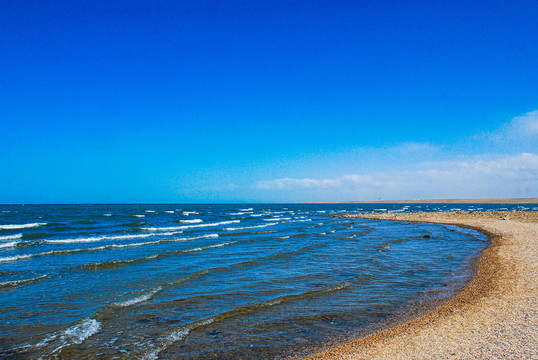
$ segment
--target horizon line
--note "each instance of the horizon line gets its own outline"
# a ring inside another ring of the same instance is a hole
[[[404,203],[413,204],[466,204],[470,203],[483,204],[538,204],[538,198],[531,197],[529,198],[455,198],[433,199],[417,199],[395,200],[360,200],[338,201],[315,201],[293,202],[203,202],[180,202],[176,203],[172,202],[168,203],[154,202],[141,202],[111,203],[97,202],[93,203],[89,202],[63,203],[1,203],[0,205],[14,206],[18,205],[22,206],[31,205],[213,205],[258,204],[270,204],[274,205],[281,204],[285,205],[304,204],[377,204],[381,203],[390,204],[400,204]]]

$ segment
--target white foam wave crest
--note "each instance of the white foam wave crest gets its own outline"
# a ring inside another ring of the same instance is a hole
[[[0,287],[15,286],[26,283],[36,281],[47,277],[50,275],[44,275],[36,277],[27,279],[25,279],[12,281],[0,282]]]
[[[276,223],[270,223],[262,225],[251,226],[241,227],[234,227],[224,228],[223,230],[231,231],[240,230],[252,229],[259,228],[264,228],[270,226],[277,225],[278,223],[274,222]]]
[[[265,215],[263,214],[253,214],[249,216],[253,217],[260,217]]]
[[[157,244],[161,242],[162,241],[150,241],[148,242],[137,243],[125,244],[114,244],[106,246],[102,247],[104,248],[111,249],[118,249],[123,248],[136,247],[150,245]]]
[[[173,211],[163,211],[166,213],[172,214],[175,212]]]
[[[66,239],[48,240],[44,240],[44,242],[49,243],[84,243],[101,241],[120,240],[126,240],[140,238],[145,238],[157,236],[172,236],[177,235],[183,233],[183,231],[174,231],[172,232],[152,233],[144,234],[128,235],[106,236],[94,237],[74,239]]]
[[[168,242],[179,242],[190,241],[199,239],[204,238],[217,238],[220,236],[217,234],[208,234],[189,238],[168,239],[148,242],[127,244],[115,244],[109,245],[90,248],[83,248],[64,250],[50,250],[50,251],[33,254],[27,254],[0,258],[0,263],[5,262],[10,262],[36,257],[54,255],[66,255],[80,252],[84,252],[99,251],[107,249],[134,247],[149,245],[151,245]]]
[[[0,241],[10,240],[14,240],[22,238],[24,236],[21,234],[13,234],[15,235],[0,236]]]
[[[149,233],[151,234],[124,235],[112,236],[87,237],[89,238],[64,239],[50,240],[43,240],[43,242],[48,243],[60,243],[58,244],[67,243],[84,243],[101,241],[110,240],[125,240],[139,238],[145,238],[152,237],[158,234]]]
[[[142,230],[147,231],[167,231],[182,230],[194,228],[211,227],[222,225],[225,225],[234,223],[238,223],[241,221],[239,220],[232,220],[230,221],[225,221],[214,223],[210,223],[195,225],[188,225],[172,227],[159,227],[141,228]]]
[[[14,241],[11,242],[9,242],[0,244],[0,248],[6,248],[13,247],[18,243]]]
[[[197,328],[208,325],[214,322],[216,318],[212,317],[204,320],[197,321],[193,323],[182,326],[172,331],[167,335],[163,337],[158,341],[159,345],[157,346],[148,344],[148,347],[153,348],[142,356],[142,360],[153,360],[158,359],[158,354],[167,348],[174,343],[183,339],[187,337],[191,331]]]
[[[253,208],[246,208],[244,209],[239,209],[239,211],[253,211]]]
[[[206,250],[216,248],[222,247],[234,244],[238,243],[236,242],[238,241],[234,241],[230,242],[212,245],[204,247],[200,247],[186,250],[184,252],[188,253],[190,252],[194,252]]]
[[[26,259],[32,257],[32,255],[24,254],[26,255],[17,255],[13,256],[5,257],[0,258],[0,263],[5,262],[10,262],[17,261],[22,259]]]
[[[123,248],[143,246],[148,245],[152,245],[161,243],[178,242],[182,242],[195,240],[205,238],[217,238],[220,236],[217,234],[205,234],[207,235],[203,235],[194,237],[187,237],[183,238],[171,239],[161,240],[148,242],[128,244],[120,244],[122,245],[115,244],[106,246],[105,248]]]
[[[204,221],[201,219],[194,219],[190,220],[178,220],[182,223],[201,223]]]
[[[142,218],[146,216],[144,215],[132,215],[132,217]]]
[[[194,214],[199,214],[198,212],[194,211],[184,211],[183,210],[182,215],[186,215],[186,216]]]
[[[113,215],[111,214],[103,214],[103,216],[107,217],[111,217]]]
[[[146,213],[156,213],[156,211],[152,210],[145,210]]]
[[[57,353],[64,347],[74,344],[79,344],[91,336],[97,333],[101,328],[101,323],[94,319],[88,318],[84,318],[78,322],[78,323],[62,332],[58,332],[45,339],[36,345],[38,349],[52,342],[55,349],[49,354],[52,355]]]
[[[41,226],[47,225],[47,223],[30,223],[26,224],[10,224],[0,225],[0,229],[5,230],[18,229],[33,228]]]
[[[284,221],[291,220],[291,218],[273,217],[275,218],[265,219],[262,220],[266,221]]]
[[[160,292],[163,288],[160,286],[154,288],[149,290],[138,296],[127,300],[126,301],[114,303],[115,306],[121,307],[125,307],[149,300],[156,294]]]
[[[244,212],[237,212],[235,213],[230,213],[227,215],[233,216],[237,216],[247,214]]]

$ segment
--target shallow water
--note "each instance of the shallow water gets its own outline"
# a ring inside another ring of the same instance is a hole
[[[461,288],[470,277],[468,263],[489,243],[484,234],[452,226],[333,218],[336,214],[377,209],[399,211],[469,209],[513,209],[521,205],[363,205],[249,205],[62,205],[0,206],[0,356],[7,358],[111,358],[140,359],[163,358],[201,359],[215,355],[219,358],[275,358],[320,345],[342,333],[351,333],[368,328],[404,311],[418,301],[448,297]]]

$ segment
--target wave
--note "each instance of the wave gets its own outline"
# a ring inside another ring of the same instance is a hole
[[[115,306],[121,307],[125,307],[149,300],[156,294],[160,292],[163,288],[160,286],[153,288],[136,297],[120,302],[114,303]]]
[[[218,234],[208,234],[190,238],[168,239],[161,240],[149,242],[140,243],[124,244],[114,244],[103,246],[96,247],[92,248],[82,248],[63,250],[52,250],[45,252],[33,254],[26,254],[0,258],[0,263],[5,262],[9,262],[21,260],[35,257],[55,255],[67,255],[80,252],[86,252],[99,251],[107,249],[112,249],[121,248],[142,246],[147,245],[151,245],[168,242],[180,242],[194,240],[202,238],[214,238],[218,237]]]
[[[167,211],[163,211],[166,213],[172,214],[175,212],[173,211],[169,211],[171,210]]]
[[[27,224],[10,224],[0,225],[0,229],[4,230],[21,229],[29,228],[33,228],[41,226],[47,225],[47,223],[29,223]]]
[[[5,257],[0,258],[0,263],[5,262],[10,262],[17,261],[22,259],[26,259],[32,257],[32,255],[24,254],[26,255],[17,255],[13,256]]]
[[[237,243],[237,241],[233,241],[231,242],[223,243],[219,244],[206,246],[204,247],[200,247],[192,249],[184,250],[183,252],[187,253],[192,252],[201,251],[216,248],[222,247],[233,244]]]
[[[216,318],[207,318],[209,319],[200,320],[180,327],[170,332],[159,340],[159,345],[147,344],[151,349],[144,354],[141,359],[146,360],[153,360],[158,359],[158,354],[167,348],[174,343],[183,339],[187,337],[191,331],[197,328],[205,326],[210,324],[214,322]]]
[[[98,263],[94,263],[77,266],[76,265],[75,269],[80,270],[107,270],[118,269],[131,264],[138,263],[154,259],[161,258],[160,254],[155,255],[139,258],[124,260],[115,260],[102,262]]]
[[[239,209],[239,211],[243,211],[244,212],[249,211],[253,211],[253,208],[247,208],[243,209]]]
[[[264,302],[259,306],[272,306],[288,302],[292,300],[316,297],[320,295],[326,294],[337,291],[345,289],[350,287],[351,285],[350,283],[343,281],[343,282],[332,284],[327,285],[320,289],[312,290],[308,291],[298,294],[293,294],[280,296],[270,300]]]
[[[305,246],[296,250],[292,250],[287,252],[277,252],[270,255],[265,256],[256,258],[257,259],[248,260],[238,263],[229,266],[228,269],[232,268],[235,269],[243,269],[263,264],[268,264],[275,260],[279,260],[292,258],[293,256],[305,254],[308,251],[317,248],[322,247],[327,245],[320,242],[320,244],[314,244]]]
[[[0,282],[0,288],[3,287],[12,287],[24,284],[42,279],[47,277],[50,275],[44,275],[36,277],[27,279],[17,280],[12,281]]]
[[[13,242],[9,242],[0,244],[0,249],[3,248],[7,248],[16,246],[17,242],[15,241],[11,241]]]
[[[10,240],[14,240],[19,239],[23,237],[23,234],[13,234],[15,235],[0,236],[0,241]]]
[[[270,226],[276,225],[279,223],[270,223],[268,224],[252,226],[240,227],[232,228],[234,227],[232,227],[222,229],[228,231],[243,230],[247,229],[264,228]]]
[[[103,216],[107,217],[111,217],[113,215],[111,214],[103,214]]]
[[[75,269],[92,270],[118,269],[128,265],[172,256],[180,254],[206,250],[225,246],[237,243],[237,241],[231,242],[190,249],[182,250],[178,250],[142,257],[131,259],[107,261],[103,262],[86,264],[75,267]],[[120,245],[110,245],[105,248],[118,248],[148,245],[159,243],[157,242],[152,242],[150,243],[144,243]],[[217,233],[193,238],[186,238],[174,240],[165,240],[166,242],[194,240],[196,239],[203,238],[218,237]]]
[[[43,240],[43,242],[48,243],[60,243],[58,244],[67,243],[82,243],[102,241],[109,240],[123,240],[139,238],[145,238],[155,236],[155,234],[138,234],[136,235],[129,235],[107,236],[91,237],[85,238],[67,239],[47,240]]]
[[[231,220],[229,221],[225,221],[214,223],[210,223],[195,225],[189,225],[170,227],[157,227],[141,228],[142,230],[147,231],[168,231],[181,230],[195,228],[210,227],[235,223],[239,223],[241,221],[239,220]]]
[[[188,216],[189,215],[195,214],[199,214],[198,212],[194,211],[184,211],[183,210],[182,215]]]
[[[291,220],[287,221],[288,223],[303,222],[310,222],[313,220],[311,219],[300,219],[296,220]]]
[[[183,233],[181,230],[176,232],[155,233],[143,234],[138,234],[110,236],[104,236],[83,238],[69,239],[45,240],[42,242],[49,243],[83,243],[103,241],[118,240],[125,240],[141,238],[145,238],[157,236],[172,236],[177,235]]]
[[[114,244],[105,246],[105,248],[111,249],[116,248],[123,248],[143,246],[149,245],[153,245],[161,243],[179,242],[183,242],[195,240],[203,238],[216,238],[220,236],[217,234],[205,234],[207,235],[202,235],[194,237],[189,237],[170,239],[166,239],[154,241],[140,243],[122,244]]]
[[[61,332],[57,332],[35,345],[37,348],[41,348],[50,344],[50,348],[53,349],[48,355],[54,355],[60,352],[62,348],[75,344],[80,344],[86,339],[100,331],[101,327],[101,323],[94,319],[88,318],[84,318],[71,327]]]
[[[201,219],[194,219],[190,220],[179,220],[180,223],[201,223],[204,221]]]
[[[156,213],[156,211],[152,210],[145,210],[146,213]]]
[[[146,222],[142,221],[135,221],[133,222],[125,223],[121,224],[121,226],[133,228],[137,228],[146,224]],[[137,230],[135,229],[128,229],[131,230]]]
[[[132,215],[130,216],[140,218],[145,217],[145,215],[138,215],[134,214],[136,215]]]

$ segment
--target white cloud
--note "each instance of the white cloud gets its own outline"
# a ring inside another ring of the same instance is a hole
[[[426,142],[407,142],[375,148],[355,148],[352,155],[340,157],[336,156],[329,156],[317,161],[315,170],[305,168],[302,163],[289,171],[302,171],[312,174],[308,177],[289,176],[256,182],[254,187],[259,195],[268,201],[332,201],[390,199],[495,197],[538,197],[538,109],[513,118],[500,128],[477,135],[455,141],[448,139],[443,145]]]
[[[523,115],[514,117],[510,122],[497,131],[492,133],[489,137],[494,143],[499,144],[523,145],[527,146],[538,140],[538,109],[527,113]]]
[[[380,197],[387,199],[431,198],[448,197],[519,197],[536,196],[538,192],[538,155],[530,153],[523,153],[515,156],[502,156],[492,159],[478,159],[463,161],[446,161],[434,163],[426,163],[415,165],[411,170],[399,171],[389,171],[361,174],[349,174],[335,177],[319,179],[311,179],[285,178],[261,181],[256,184],[257,189],[273,192],[282,195],[289,200],[295,196],[297,201],[308,200],[316,201],[337,200],[371,200]]]
[[[515,117],[511,122],[509,126],[509,129],[522,135],[523,136],[538,136],[538,110],[535,110],[526,114],[522,116]]]

